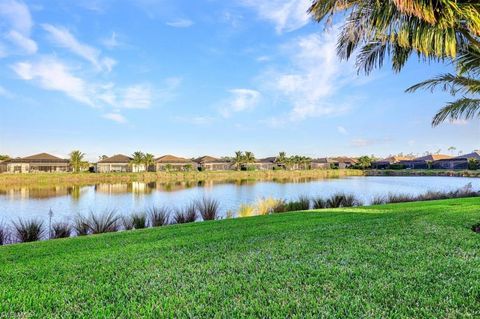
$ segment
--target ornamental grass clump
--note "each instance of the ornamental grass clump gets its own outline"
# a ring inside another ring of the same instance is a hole
[[[214,199],[204,197],[196,202],[196,206],[203,220],[213,220],[218,219],[220,211],[220,208],[219,210],[220,205],[219,201],[218,201]]]
[[[55,222],[51,227],[50,238],[52,239],[67,238],[71,236],[72,230],[72,226],[69,224],[65,222]]]
[[[332,208],[351,207],[360,206],[362,205],[361,201],[357,199],[354,195],[341,193],[338,193],[333,195],[328,199],[327,200],[327,206],[328,208]]]
[[[143,229],[147,227],[147,217],[145,213],[136,213],[131,216],[131,218],[134,229]]]
[[[9,229],[6,224],[5,225],[2,221],[0,224],[0,246],[7,244],[10,238],[10,233]]]
[[[276,199],[271,197],[267,198],[264,198],[257,201],[256,206],[256,213],[259,215],[265,215],[269,214],[282,212],[285,211],[285,204],[283,200]]]
[[[310,208],[310,200],[308,197],[304,196],[300,196],[297,200],[291,201],[286,204],[286,211],[298,211],[309,210]]]
[[[255,215],[255,208],[253,205],[249,204],[241,204],[238,210],[237,216],[242,218],[245,217],[250,217]]]
[[[24,219],[19,219],[15,222],[13,222],[13,227],[14,235],[15,239],[19,242],[31,242],[40,240],[44,237],[45,233],[45,229],[41,220],[37,219],[32,219],[28,220]]]
[[[119,218],[117,215],[115,210],[108,210],[100,214],[97,214],[91,211],[87,221],[89,229],[92,234],[96,234],[112,232],[118,231],[119,227]]]
[[[89,234],[90,232],[90,227],[88,221],[86,217],[81,215],[77,215],[74,220],[73,225],[73,229],[75,232],[77,236],[84,236]]]
[[[169,223],[170,211],[168,208],[164,207],[153,207],[148,210],[148,214],[150,222],[151,227],[158,227],[166,225]]]
[[[312,200],[313,208],[316,209],[324,209],[328,207],[327,202],[328,201],[321,197],[317,197],[319,198],[315,198]]]
[[[197,218],[197,209],[195,203],[191,203],[182,209],[176,209],[173,219],[174,223],[179,224],[195,222]]]

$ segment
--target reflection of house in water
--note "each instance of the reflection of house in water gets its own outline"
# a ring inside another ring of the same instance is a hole
[[[72,190],[72,187],[58,186],[43,188],[19,187],[11,187],[4,189],[0,190],[0,194],[10,199],[45,199],[55,197],[67,196],[71,194]]]
[[[182,190],[195,187],[203,186],[203,182],[197,181],[199,182],[195,182],[189,181],[187,182],[178,182],[160,183],[156,183],[156,190],[160,191],[169,192],[179,191]]]
[[[95,191],[100,193],[113,194],[122,194],[126,193],[131,192],[132,188],[131,183],[105,183],[103,184],[99,184],[95,185]]]
[[[153,191],[152,190],[156,188],[155,182],[148,183],[142,182],[132,182],[132,187],[131,185],[132,193],[137,194],[149,194]]]

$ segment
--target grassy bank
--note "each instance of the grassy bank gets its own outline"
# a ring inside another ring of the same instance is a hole
[[[408,169],[400,170],[393,170],[387,169],[385,170],[366,170],[365,173],[366,176],[438,176],[461,177],[480,177],[480,170],[428,170],[411,170],[413,169],[407,170]]]
[[[478,301],[480,297],[480,236],[469,228],[480,221],[480,198],[472,198],[343,209],[279,214],[249,218],[198,223],[77,238],[0,247],[0,316],[24,315],[41,318],[58,316],[99,317],[237,317],[241,316],[270,317],[400,317],[479,317]]]
[[[74,185],[101,183],[128,182],[165,182],[228,181],[251,179],[271,180],[278,179],[303,178],[331,178],[347,176],[360,176],[364,174],[362,170],[314,170],[292,171],[271,170],[267,171],[222,171],[200,172],[159,172],[137,173],[81,173],[77,174],[71,173],[49,173],[27,174],[0,174],[0,185],[24,186],[35,185],[67,184]]]

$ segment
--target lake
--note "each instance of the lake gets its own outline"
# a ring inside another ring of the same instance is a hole
[[[165,205],[172,208],[184,206],[193,200],[207,196],[218,200],[221,204],[221,210],[224,215],[228,210],[235,211],[243,203],[254,203],[257,199],[270,197],[289,200],[297,198],[301,195],[306,195],[312,197],[321,196],[325,197],[338,192],[352,193],[366,203],[376,196],[392,193],[419,194],[431,190],[438,190],[445,191],[458,189],[470,183],[476,190],[480,189],[480,179],[457,177],[345,177],[345,178],[313,180],[307,179],[272,181],[203,182],[196,183],[144,183],[140,182],[126,183],[102,184],[83,186],[54,186],[45,188],[25,187],[17,187],[0,189],[0,221],[8,222],[13,219],[37,217],[47,220],[50,208],[54,214],[54,219],[59,221],[70,220],[78,213],[87,215],[91,210],[101,212],[107,209],[116,209],[119,214],[129,214],[143,211],[153,205]]]

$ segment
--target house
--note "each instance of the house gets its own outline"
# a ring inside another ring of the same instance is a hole
[[[45,153],[38,154],[26,157],[10,159],[1,163],[6,172],[13,173],[22,173],[45,172],[68,172],[70,169],[70,162],[68,159],[64,159]]]
[[[97,163],[97,173],[123,172],[132,172],[132,166],[131,164],[132,158],[121,154],[118,154],[111,157],[102,160]]]
[[[333,161],[337,163],[332,167],[342,169],[348,168],[354,165],[358,162],[356,159],[348,157],[335,157],[337,158],[332,158]]]
[[[339,165],[339,162],[333,159],[329,158],[319,158],[317,159],[313,159],[311,162],[311,168],[314,169],[329,169],[340,166]]]
[[[255,161],[252,165],[253,166],[258,170],[272,170],[277,167],[276,158],[277,157],[266,157],[268,158],[259,159]]]
[[[165,155],[156,159],[156,171],[189,171],[197,169],[198,164],[192,160],[171,155]]]
[[[474,151],[474,152],[467,154],[451,158],[437,160],[432,163],[432,169],[449,169],[454,170],[461,169],[466,170],[464,169],[469,169],[469,160],[475,160],[480,163],[480,151]]]
[[[6,161],[8,160],[3,160],[5,161],[0,161],[0,173],[6,172],[7,170],[7,165]]]
[[[384,159],[372,162],[372,168],[375,169],[386,169],[390,168],[391,165],[396,165],[400,163],[402,161],[406,161],[414,159],[412,158],[414,157],[406,156],[391,156]]]
[[[429,169],[432,167],[432,163],[435,161],[447,159],[452,158],[452,156],[439,154],[431,154],[433,155],[428,155],[420,157],[410,160],[403,160],[398,163],[399,165],[403,165],[406,169]]]
[[[231,170],[232,168],[232,163],[228,161],[209,156],[204,156],[199,158],[195,159],[195,161],[197,164],[198,170],[205,171]]]

